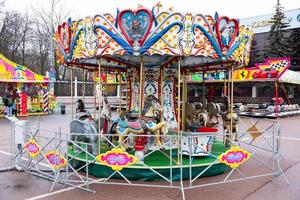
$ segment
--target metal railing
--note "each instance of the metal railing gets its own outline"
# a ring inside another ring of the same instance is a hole
[[[43,129],[39,127],[38,122],[33,124],[25,124],[24,129],[24,143],[32,139],[40,146],[40,153],[35,157],[31,157],[25,150],[24,144],[18,146],[15,145],[15,137],[12,137],[12,158],[25,172],[53,181],[50,191],[52,191],[57,183],[63,184],[73,189],[77,188],[87,191],[96,192],[89,187],[93,184],[107,184],[132,186],[156,187],[178,189],[181,193],[182,199],[185,199],[185,190],[208,186],[252,179],[267,176],[275,177],[280,176],[288,183],[288,181],[283,172],[280,166],[280,129],[278,121],[261,119],[241,118],[240,123],[240,129],[237,140],[220,130],[216,133],[204,133],[180,132],[179,136],[175,133],[170,133],[166,135],[159,135],[160,140],[164,142],[164,149],[155,144],[155,135],[139,135],[129,134],[121,144],[113,140],[120,135],[114,134],[102,134],[98,135],[98,141],[99,155],[115,148],[122,148],[129,145],[133,148],[126,151],[134,155],[133,147],[135,138],[142,137],[150,144],[144,155],[144,162],[140,162],[134,165],[126,167],[122,170],[113,170],[104,177],[95,177],[90,175],[91,165],[101,165],[97,160],[97,155],[93,155],[90,150],[93,146],[93,143],[73,140],[70,140],[70,134],[63,133],[60,128],[56,131]],[[237,167],[232,168],[220,163],[220,155],[230,148],[225,148],[222,142],[225,136],[230,142],[231,146],[237,146],[250,153],[252,157],[244,163]],[[199,149],[199,145],[193,142],[202,137],[210,137],[213,139],[212,148],[208,147],[200,149],[210,161],[204,164],[195,164],[195,160],[202,158],[192,155],[195,149]],[[133,181],[126,171],[127,169],[146,170],[161,180],[158,181]],[[47,158],[47,154],[52,151],[56,152],[66,159],[66,165],[62,167],[54,167]],[[226,172],[225,174],[216,176],[217,178],[200,180],[198,179],[207,176],[207,172],[215,170],[216,165],[221,166]],[[164,158],[160,166],[149,161],[153,161],[154,155],[159,155]],[[254,162],[261,168],[265,168],[265,170],[251,170],[250,162]],[[213,147],[221,144],[224,148],[221,152],[217,152]],[[15,131],[18,125],[12,123],[12,136],[16,135]],[[74,136],[82,137],[88,135],[80,133],[70,133]],[[184,148],[189,150],[189,154],[182,152]],[[193,170],[201,166],[202,171]],[[75,165],[76,162],[80,162],[80,165]],[[174,176],[179,177],[178,181]],[[115,179],[116,175],[119,179]]]

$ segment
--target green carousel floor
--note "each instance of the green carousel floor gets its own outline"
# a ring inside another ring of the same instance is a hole
[[[172,150],[164,150],[163,153],[159,151],[156,151],[146,157],[144,161],[145,165],[137,164],[132,165],[125,168],[120,172],[128,179],[131,180],[142,180],[146,181],[163,179],[158,173],[169,179],[175,181],[180,179],[180,167],[177,163],[178,156],[177,155],[177,149]],[[226,165],[220,163],[212,156],[208,156],[204,157],[192,157],[191,168],[191,176],[194,177],[196,176],[208,167],[211,163],[215,162],[201,177],[213,176],[224,173],[227,169]],[[89,165],[88,170],[90,175],[101,177],[109,177],[113,172],[112,168],[102,165],[96,162]],[[73,167],[78,168],[82,166],[86,163],[86,158],[90,161],[94,161],[94,157],[88,156],[83,152],[72,159],[71,163]],[[226,151],[227,150],[223,143],[215,140],[212,146],[212,154],[217,156]],[[189,162],[189,156],[183,156],[182,161],[183,170],[182,171],[182,175],[183,179],[189,179],[190,175]],[[68,151],[68,156],[73,157],[76,155],[71,147]],[[122,177],[117,173],[111,178],[122,179]],[[172,155],[172,165],[170,159],[169,155]]]

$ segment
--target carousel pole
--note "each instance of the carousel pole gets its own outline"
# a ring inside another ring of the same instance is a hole
[[[205,105],[205,80],[204,75],[205,77],[205,71],[203,71],[202,76],[202,86],[203,90],[202,88],[203,92],[202,97],[202,103],[204,107]]]
[[[85,69],[83,69],[82,74],[82,97],[83,99],[82,98],[84,104],[85,102]]]
[[[140,91],[139,98],[139,115],[140,117],[142,112],[143,106],[143,80],[144,82],[143,78],[143,74],[144,62],[143,56],[141,56],[141,60],[140,75],[140,89],[139,93]]]
[[[163,108],[163,88],[164,74],[164,67],[163,65],[160,69],[160,90],[161,94],[160,92],[161,107]],[[161,123],[163,120],[163,114],[162,112],[160,117]]]
[[[126,89],[125,93],[126,99],[126,111],[129,111],[129,107],[131,106],[129,104],[130,100],[128,103],[128,88],[130,88],[131,86],[128,87],[127,83],[128,84],[130,84],[129,79],[128,68],[126,71],[125,83],[126,83]]]
[[[177,129],[177,139],[178,144],[177,149],[178,147],[177,152],[177,164],[179,164],[180,158],[180,130],[181,118],[180,114],[181,104],[181,82],[180,84],[181,78],[181,70],[180,72],[181,66],[181,58],[179,58],[178,65],[178,97],[177,104],[178,108],[177,117],[178,124]]]
[[[225,91],[227,98],[228,102],[227,103],[229,104],[225,106],[227,106],[227,110],[225,110],[225,113],[229,112],[231,107],[230,89],[230,70],[228,66],[227,67],[227,79],[225,76],[224,86],[225,84]],[[224,133],[223,141],[226,146],[228,143],[229,138],[230,140],[230,130],[226,130],[228,131],[225,135]]]
[[[118,73],[119,88],[119,106],[120,112],[122,110],[121,106],[122,98],[122,86],[121,82],[122,76],[121,72]]]
[[[231,106],[232,102],[231,95],[231,66],[229,69],[228,85],[228,94],[229,102],[229,106],[228,110],[230,114],[232,114],[231,111]],[[232,134],[231,123],[232,115],[230,115],[230,123],[229,134],[228,138],[229,136],[229,140],[230,142],[232,138]]]
[[[223,96],[226,96],[226,76],[224,71],[224,85],[223,92]]]
[[[227,85],[227,94],[229,101],[229,105],[228,109],[230,109],[230,105],[231,101],[230,96],[230,79],[231,73],[230,75],[230,70],[228,67],[227,73],[228,71]]]
[[[183,89],[182,93],[183,97],[181,98],[183,98],[182,111],[182,130],[185,130],[186,126],[185,128],[185,122],[186,110],[187,94],[187,82],[186,75],[183,71]]]
[[[100,108],[101,109],[102,96],[102,92],[100,91],[102,91],[101,78],[101,56],[98,61],[98,83],[99,87],[98,85],[99,90],[98,95],[98,128],[99,132],[98,145],[98,149],[99,147],[98,151],[99,155],[101,152],[101,127],[100,122],[101,122],[100,118],[101,114]]]
[[[230,108],[231,115],[230,122],[230,139],[232,142],[233,138],[233,73],[234,67],[232,64],[231,69],[231,92],[230,94],[231,98],[230,96],[231,101]],[[236,132],[235,134],[237,134]],[[235,136],[236,138],[236,135]]]
[[[93,108],[94,112],[94,120],[96,117],[96,107],[97,101],[96,103],[97,99],[97,95],[96,82],[96,71],[92,72],[94,73],[93,79],[94,87],[93,88],[94,92],[93,90],[94,98],[94,110]]]
[[[136,95],[134,91],[135,87],[134,89],[135,85],[135,80],[136,76],[135,78],[136,74],[136,69],[134,66],[133,71],[132,83],[131,87],[132,89],[131,90],[133,91],[130,91],[130,98],[132,98],[130,102],[131,104],[131,105],[128,106],[131,107],[132,106],[132,103],[131,102],[136,99],[135,95]],[[136,109],[135,105],[133,109]]]
[[[71,68],[71,118],[73,121],[73,117],[74,113],[73,112],[74,110],[73,105],[74,107],[73,103],[74,105],[73,92],[73,68]]]

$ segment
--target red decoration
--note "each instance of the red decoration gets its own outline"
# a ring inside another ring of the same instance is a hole
[[[58,36],[60,45],[61,45],[65,52],[70,52],[71,40],[72,35],[71,31],[71,27],[65,22],[63,24],[58,26]],[[64,41],[66,41],[64,37],[67,37],[67,44],[64,43]],[[62,29],[63,29],[68,33],[62,33]],[[63,34],[68,34],[66,35],[61,35]]]
[[[142,46],[150,31],[153,23],[153,17],[151,13],[152,12],[147,9],[143,8],[138,8],[140,9],[134,10],[135,11],[128,9],[130,10],[125,10],[121,11],[118,17],[118,25],[120,28],[123,35],[124,35],[131,46],[133,45],[133,41],[130,37],[125,30],[124,26],[121,20],[122,20],[122,16],[126,13],[128,13],[133,14],[131,15],[135,17],[140,14],[139,13],[143,12],[147,13],[147,14],[149,18],[149,25],[141,40],[140,42],[139,40],[140,46]]]
[[[27,114],[27,93],[23,91],[21,94],[20,103],[22,105],[20,105],[22,109],[20,109],[20,114],[24,115]]]
[[[201,127],[199,128],[198,128],[197,132],[216,132],[219,130],[217,128],[207,127]]]
[[[135,141],[135,145],[134,147],[136,151],[140,151],[144,150],[145,145],[147,142],[147,138],[145,137],[140,137],[140,136],[136,138]]]
[[[219,44],[222,50],[225,48],[223,47],[227,48],[227,50],[231,47],[238,33],[238,29],[239,25],[238,21],[235,19],[231,19],[225,16],[223,16],[219,18],[216,24],[216,33]],[[231,38],[230,39],[229,45],[223,44],[222,38],[222,34],[219,26],[222,21],[224,21],[225,19],[226,24],[230,24],[232,21],[234,24],[233,31],[234,31]]]

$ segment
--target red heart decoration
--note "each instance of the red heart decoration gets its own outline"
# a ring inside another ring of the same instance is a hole
[[[139,9],[133,11],[133,10],[122,10],[118,16],[118,25],[120,28],[122,33],[125,37],[128,42],[132,47],[134,39],[134,38],[131,37],[131,33],[135,31],[135,28],[138,29],[142,32],[142,38],[138,41],[140,45],[141,46],[142,46],[150,31],[153,23],[153,17],[151,13],[152,12],[147,9],[143,8],[139,8]],[[149,19],[149,21],[141,21],[141,18],[138,17],[143,17]],[[123,21],[125,15],[126,19],[124,20],[128,20],[124,25]],[[150,24],[142,24],[145,23],[147,22]],[[140,29],[140,27],[139,26],[144,26]]]
[[[72,34],[71,32],[71,28],[65,21],[63,24],[58,26],[58,35],[59,41],[61,45],[65,52],[69,52],[70,51],[71,41]],[[63,34],[67,34],[65,35],[61,35]],[[66,38],[63,37],[66,36]],[[63,32],[64,30],[64,33]]]
[[[237,20],[235,19],[231,19],[225,16],[223,16],[219,18],[216,24],[216,33],[219,44],[222,50],[225,46],[228,50],[230,48],[235,40],[236,36],[237,36],[239,24]],[[221,33],[219,25],[224,19],[227,25],[231,23],[232,21],[234,24],[234,31],[231,38],[230,37],[230,41],[228,45],[227,44],[223,44],[222,37],[222,33]]]

